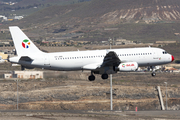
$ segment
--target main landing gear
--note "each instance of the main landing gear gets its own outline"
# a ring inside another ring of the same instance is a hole
[[[95,79],[95,77],[92,72],[91,75],[88,77],[89,81],[94,81]]]
[[[104,73],[106,74],[102,74],[101,78],[104,79],[102,80],[108,79],[108,74]]]
[[[89,81],[94,81],[95,79],[95,77],[91,71],[91,75],[88,77]],[[102,80],[108,79],[108,74],[104,73],[106,74],[102,74],[101,78],[104,79]]]

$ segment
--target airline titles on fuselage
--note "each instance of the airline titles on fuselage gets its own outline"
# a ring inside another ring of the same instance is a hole
[[[134,64],[123,64],[122,67],[129,67],[136,66]]]

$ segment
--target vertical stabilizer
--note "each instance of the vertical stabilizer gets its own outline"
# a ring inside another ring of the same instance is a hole
[[[19,27],[15,26],[11,26],[9,27],[12,38],[15,46],[16,50],[18,56],[27,56],[36,54],[41,53],[43,52],[39,50],[34,44],[22,31]]]

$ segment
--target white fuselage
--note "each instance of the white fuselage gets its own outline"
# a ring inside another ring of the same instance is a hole
[[[98,64],[102,64],[105,57],[108,51],[114,51],[117,55],[118,57],[121,61],[121,63],[130,62],[137,62],[139,67],[144,66],[152,66],[166,64],[171,62],[173,58],[171,57],[173,56],[165,52],[165,50],[158,48],[153,48],[150,47],[146,48],[133,48],[119,49],[99,50],[84,51],[64,52],[49,53],[35,54],[30,56],[28,56],[34,60],[32,62],[26,61],[19,61],[19,56],[11,58],[10,57],[10,61],[14,63],[20,64],[26,66],[33,67],[37,67],[47,69],[63,71],[83,70],[84,66],[93,64],[97,63]]]
[[[151,68],[153,68],[152,66],[160,65],[169,63],[173,61],[174,57],[166,52],[165,50],[158,48],[137,48],[117,49],[99,50],[83,51],[65,52],[49,53],[45,53],[39,50],[35,45],[24,33],[18,26],[10,26],[9,29],[15,46],[16,50],[18,56],[14,57],[8,59],[9,62],[19,64],[21,65],[21,69],[24,70],[24,68],[28,68],[30,69],[35,67],[53,70],[65,71],[84,70],[91,70],[91,75],[87,78],[91,81],[95,81],[95,76],[92,74],[101,74],[101,78],[103,79],[107,79],[108,78],[108,74],[113,74],[119,72],[117,71],[124,72],[130,72],[135,71],[139,68],[137,67],[146,66],[151,66]],[[155,76],[154,70],[151,76]]]

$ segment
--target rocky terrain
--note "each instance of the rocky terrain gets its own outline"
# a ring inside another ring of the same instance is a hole
[[[40,80],[23,80],[18,83],[19,95],[19,108],[22,109],[45,110],[45,109],[62,110],[110,110],[110,93],[109,80],[104,81],[100,79],[100,76],[97,76],[97,80],[93,82],[89,82],[87,79],[88,72],[83,73],[79,72],[45,72],[46,79]],[[179,110],[180,106],[179,101],[180,103],[179,74],[171,73],[160,73],[155,77],[150,77],[150,73],[122,73],[113,76],[113,104],[114,110],[135,110],[135,107],[138,107],[138,110],[160,110],[161,108],[158,96],[157,86],[161,86],[161,89],[165,104],[165,86],[164,81],[168,82],[168,86],[167,90],[168,96],[168,110]],[[16,87],[17,83],[11,80],[0,81],[0,89],[1,93],[0,98],[0,109],[16,109],[17,95]]]
[[[1,28],[8,29],[9,26],[13,25],[17,25],[27,33],[29,37],[35,38],[37,40],[52,40],[53,38],[57,38],[61,40],[68,39],[78,40],[93,41],[107,41],[108,37],[122,38],[135,41],[152,42],[159,40],[179,40],[179,36],[176,36],[175,33],[179,33],[180,29],[179,27],[180,13],[180,4],[179,0],[141,0],[131,1],[133,0],[102,0],[93,0],[86,2],[82,2],[78,4],[72,4],[64,6],[61,5],[49,6],[44,9],[29,15],[18,21],[15,21],[2,25]],[[4,36],[9,39],[11,39],[8,33],[5,35],[0,33],[0,36]]]
[[[123,20],[131,21],[135,21],[137,23],[141,21],[145,21],[147,23],[162,21],[175,21],[180,20],[180,9],[179,2],[177,1],[173,1],[171,2],[167,0],[166,1],[160,0],[152,0],[150,1],[146,0],[142,1],[144,2],[137,1],[131,2],[133,1],[128,1],[132,6],[129,8],[127,8],[127,6],[130,6],[128,3],[125,9],[125,7],[122,7],[113,11],[107,13],[100,17],[105,20],[106,20],[107,23],[111,24],[115,22],[115,23],[119,23]]]
[[[79,4],[64,6],[54,6],[46,8],[46,9],[29,16],[23,19],[19,22],[16,22],[19,24],[24,23],[24,25],[22,26],[29,24],[38,25],[43,24],[49,27],[52,26],[56,27],[55,25],[61,24],[62,26],[62,23],[70,26],[75,25],[104,25],[111,24],[113,25],[122,23],[127,22],[133,22],[137,23],[143,21],[147,23],[162,21],[172,22],[173,21],[179,21],[180,19],[180,2],[177,0],[150,0],[152,1],[146,0],[138,0],[134,1],[130,0],[110,0],[112,1],[104,0],[103,2],[100,0],[91,0],[93,1],[82,3],[84,4]],[[32,21],[28,21],[33,17],[38,19],[33,19]],[[35,22],[36,20],[36,23],[32,23]]]

